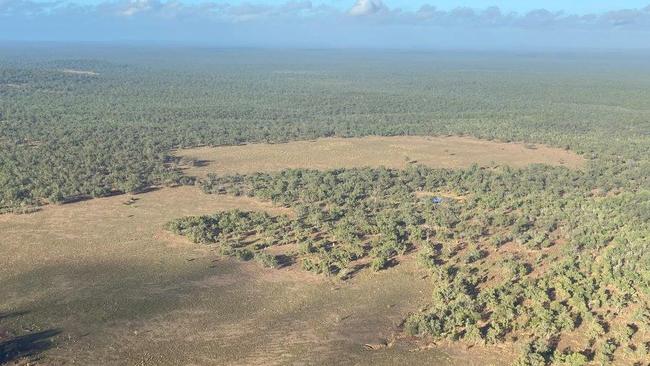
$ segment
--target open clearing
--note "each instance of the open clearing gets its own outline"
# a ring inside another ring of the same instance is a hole
[[[230,364],[234,365],[317,364],[470,364],[502,364],[504,349],[445,347],[419,352],[413,351],[424,346],[413,340],[401,340],[391,347],[373,351],[364,348],[364,344],[381,344],[390,340],[404,315],[426,304],[431,295],[426,271],[418,268],[412,259],[407,259],[400,265],[379,273],[364,271],[346,283],[309,274],[291,267],[279,270],[265,269],[255,263],[241,263],[219,258],[210,247],[193,244],[163,230],[164,223],[174,218],[236,208],[284,214],[287,210],[248,198],[204,194],[194,187],[180,187],[155,191],[135,196],[132,202],[124,195],[48,207],[32,215],[0,215],[0,252],[13,254],[0,256],[0,346],[16,335],[33,334],[24,350],[41,349],[44,363],[51,364]]]
[[[326,169],[377,166],[400,169],[414,163],[440,168],[453,168],[466,167],[476,164],[481,166],[504,165],[522,167],[536,163],[563,166],[575,169],[583,166],[585,162],[584,158],[570,151],[537,144],[506,143],[482,140],[466,137],[437,137],[407,136],[385,137],[372,136],[360,138],[327,138],[310,141],[299,141],[280,144],[252,144],[236,146],[204,147],[178,150],[175,155],[196,160],[200,163],[187,169],[186,174],[200,177],[210,173],[225,174],[279,171],[288,168]]]

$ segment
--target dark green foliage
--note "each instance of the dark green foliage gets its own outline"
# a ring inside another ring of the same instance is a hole
[[[537,339],[526,343],[520,357],[515,364],[517,366],[545,366],[551,359],[552,351],[548,345],[547,342],[541,339]]]
[[[277,260],[276,256],[266,253],[261,252],[256,254],[255,255],[255,259],[264,266],[266,267],[273,268],[278,268],[280,265],[279,261]]]
[[[252,251],[246,248],[241,248],[243,249],[234,249],[228,254],[240,260],[245,261],[252,260],[255,255]]]
[[[474,247],[469,250],[469,251],[466,258],[466,263],[468,264],[473,263],[485,257],[486,253],[483,251],[475,247]]]
[[[371,260],[371,269],[375,271],[378,271],[387,268],[389,261],[389,257],[384,254],[380,254]]]
[[[574,352],[568,353],[557,353],[554,357],[554,364],[561,366],[583,366],[588,364],[589,359],[584,355],[580,353]]]
[[[167,224],[167,228],[174,233],[181,235],[186,236],[195,242],[204,244],[215,243],[220,236],[225,235],[242,235],[260,226],[271,225],[278,225],[278,220],[264,213],[233,211],[221,212],[210,216],[192,217],[183,218],[172,221]]]

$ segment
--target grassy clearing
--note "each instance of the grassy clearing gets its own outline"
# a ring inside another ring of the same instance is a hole
[[[465,349],[446,349],[447,353],[437,351],[411,352],[422,347],[417,340],[407,339],[376,351],[367,351],[363,344],[388,344],[404,315],[426,305],[430,297],[429,278],[411,260],[381,273],[362,273],[345,284],[306,273],[296,268],[267,269],[256,263],[239,263],[224,259],[204,246],[198,246],[165,231],[162,224],[179,216],[204,214],[237,208],[244,210],[263,210],[272,214],[284,214],[286,210],[244,197],[206,195],[191,186],[154,191],[132,197],[118,196],[44,208],[31,215],[0,215],[0,252],[13,254],[0,257],[0,313],[15,315],[0,318],[0,330],[9,338],[26,334],[52,334],[51,344],[43,349],[44,361],[52,363],[127,364],[284,364],[301,363],[330,364],[393,364],[397,361],[442,364],[469,364]],[[498,351],[481,348],[468,351],[482,364],[498,363]]]
[[[570,151],[541,145],[537,145],[488,141],[465,137],[431,137],[409,136],[381,137],[374,136],[359,138],[327,138],[310,141],[299,141],[280,144],[254,144],[235,146],[205,147],[177,150],[175,155],[197,162],[186,170],[186,174],[196,176],[204,176],[210,173],[224,174],[264,172],[278,171],[289,168],[304,168],[324,170],[337,168],[370,167],[382,166],[399,169],[405,168],[409,164],[416,163],[439,168],[453,168],[466,167],[476,164],[483,166],[502,165],[521,167],[536,163],[566,166],[570,168],[581,168],[585,162],[584,158]]]

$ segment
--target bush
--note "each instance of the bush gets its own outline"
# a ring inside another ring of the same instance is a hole
[[[404,331],[409,335],[414,336],[423,333],[425,327],[423,325],[426,321],[425,317],[421,314],[413,314],[406,318],[404,325]]]
[[[255,255],[255,259],[264,266],[268,268],[277,268],[279,267],[279,263],[276,257],[276,256],[266,253],[260,252]]]
[[[543,341],[538,339],[534,341],[529,342],[525,345],[519,358],[515,363],[516,366],[546,366],[549,358],[549,350],[547,344]]]
[[[370,266],[372,270],[377,271],[383,270],[384,269],[388,267],[389,259],[387,256],[383,255],[380,254],[379,256],[375,257],[372,261]]]
[[[473,263],[485,257],[487,253],[477,248],[472,248],[468,253],[465,261],[468,265],[469,264]]]
[[[490,239],[490,244],[498,248],[499,247],[503,245],[512,240],[512,239],[513,238],[508,235],[504,235],[499,234],[492,236]]]
[[[238,259],[244,261],[248,261],[254,258],[254,253],[250,250],[246,248],[242,248],[244,249],[235,249],[232,251],[232,255]]]
[[[313,257],[311,258],[304,258],[302,261],[302,268],[308,271],[313,272],[319,274],[324,273],[322,274],[330,275],[336,272],[338,269],[337,267],[333,267],[330,262],[322,258],[317,258]]]
[[[576,352],[571,352],[565,354],[557,353],[554,357],[554,365],[563,366],[585,366],[588,362],[588,358],[584,355],[580,353]]]
[[[436,267],[435,261],[435,257],[431,254],[431,251],[427,250],[425,250],[418,253],[417,257],[417,261],[419,265],[423,267],[423,268],[432,269]]]

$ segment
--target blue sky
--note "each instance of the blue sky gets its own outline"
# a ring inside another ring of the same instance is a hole
[[[480,0],[443,1],[425,0],[177,0],[0,0],[0,40],[134,42],[152,41],[245,47],[333,47],[475,49],[539,49],[572,48],[606,49],[619,48],[650,49],[650,0],[603,1],[595,0],[498,1]]]
[[[492,6],[496,6],[506,11],[525,12],[542,8],[554,11],[562,11],[580,14],[594,13],[629,8],[641,8],[650,5],[650,0],[626,0],[622,1],[610,0],[547,0],[543,1],[527,0],[509,0],[505,1],[493,0],[475,0],[453,1],[448,0],[440,1],[410,0],[385,0],[384,2],[387,6],[394,7],[398,7],[404,9],[415,10],[426,4],[431,4],[441,9],[450,10],[458,7],[485,8]],[[258,1],[246,0],[229,0],[227,1],[214,1],[217,2],[234,4],[253,3],[260,3],[276,5],[280,5],[287,2],[283,0],[262,0]],[[351,6],[351,1],[339,0],[320,1],[316,0],[312,4],[327,4],[343,9]],[[80,0],[76,3],[85,4],[96,4],[102,2],[101,0]],[[186,0],[182,2],[197,4],[204,1],[201,0]]]
[[[452,1],[448,0],[442,1],[402,0],[385,0],[384,2],[387,6],[405,9],[415,10],[426,4],[431,4],[441,9],[450,10],[458,7],[485,8],[492,6],[496,6],[507,11],[525,12],[536,9],[542,8],[555,11],[562,11],[581,14],[600,12],[629,8],[641,8],[650,5],[650,0],[627,0],[623,1],[611,0],[547,0],[543,1],[527,0],[510,0],[506,1],[476,0]],[[342,0],[331,0],[329,1],[313,1],[313,3],[319,3],[330,4],[342,8],[349,7],[351,2]],[[282,0],[267,0],[258,2],[276,5],[286,3]],[[250,3],[253,1],[247,0],[232,0],[228,1],[223,1],[233,4]],[[201,2],[196,0],[190,0],[187,2]]]

